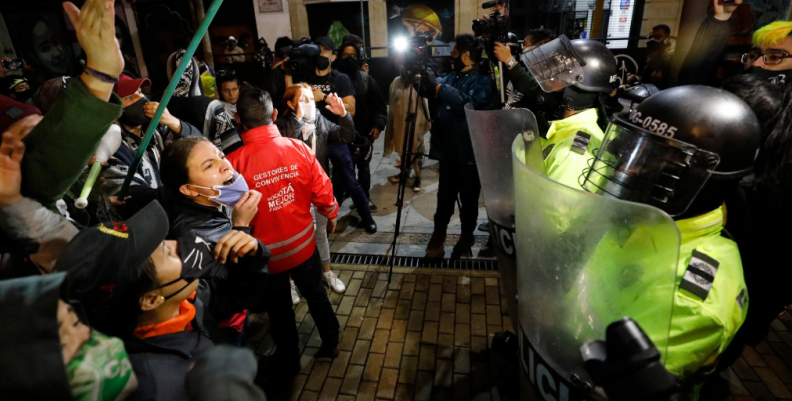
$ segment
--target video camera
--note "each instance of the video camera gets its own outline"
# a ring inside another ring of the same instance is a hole
[[[287,55],[289,60],[284,63],[284,67],[288,75],[291,75],[296,78],[301,77],[305,78],[313,69],[313,57],[317,56],[321,53],[321,49],[316,45],[312,43],[310,37],[305,37],[293,42],[292,46]]]
[[[403,50],[405,54],[405,69],[412,71],[422,71],[429,62],[430,56],[430,50],[427,43],[432,39],[429,35],[418,35],[407,40],[406,48]]]
[[[492,54],[492,50],[496,41],[505,44],[510,47],[513,55],[519,55],[521,48],[518,44],[519,40],[513,33],[508,32],[507,17],[499,11],[495,11],[487,16],[487,18],[475,19],[472,22],[472,29],[476,37],[484,40],[486,48],[488,54]],[[494,0],[483,3],[482,9],[490,9],[497,6],[501,6],[505,5],[505,0]]]

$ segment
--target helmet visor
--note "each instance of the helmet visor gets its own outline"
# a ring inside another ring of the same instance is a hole
[[[617,116],[609,127],[605,139],[585,175],[583,186],[587,191],[624,200],[651,205],[663,210],[671,216],[678,216],[685,212],[709,178],[719,163],[719,155],[700,149],[693,145],[653,133],[628,123]]]
[[[583,80],[583,67],[585,63],[575,52],[570,41],[566,36],[563,35],[555,39],[525,52],[520,55],[521,59],[543,90],[548,93],[558,91]]]

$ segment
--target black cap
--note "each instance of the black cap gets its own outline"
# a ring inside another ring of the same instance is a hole
[[[169,229],[169,223],[167,215],[159,202],[153,201],[125,222],[117,222],[105,223],[83,230],[73,239],[60,256],[56,264],[56,271],[67,271],[70,281],[70,298],[80,301],[86,308],[92,323],[99,327],[103,325],[103,314],[109,313],[110,304],[127,294],[125,290],[134,273],[154,252],[166,237]]]
[[[317,45],[322,45],[325,49],[330,50],[334,52],[336,51],[336,47],[334,41],[330,38],[327,36],[322,36],[314,40]]]

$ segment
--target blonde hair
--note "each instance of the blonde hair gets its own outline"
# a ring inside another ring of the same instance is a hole
[[[776,45],[782,42],[788,36],[792,33],[792,21],[776,21],[764,26],[753,33],[753,44],[756,46],[765,46]]]
[[[308,89],[309,91],[313,90],[311,86],[303,82],[295,84],[288,87],[285,92],[282,98],[282,103],[286,104],[290,101],[294,103],[295,99],[299,97],[302,89]]]

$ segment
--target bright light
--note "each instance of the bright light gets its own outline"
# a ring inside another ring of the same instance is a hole
[[[397,37],[394,41],[394,47],[397,51],[402,52],[406,50],[408,46],[408,41],[406,37]]]

